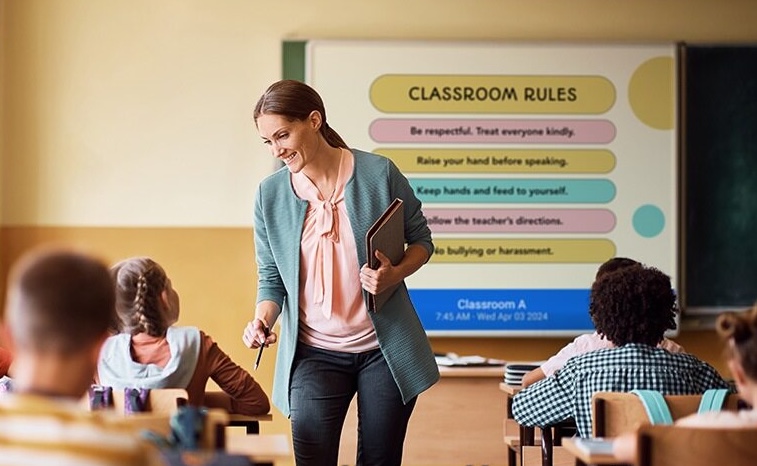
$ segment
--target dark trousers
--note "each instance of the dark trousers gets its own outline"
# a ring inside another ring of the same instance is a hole
[[[403,445],[409,419],[415,404],[416,398],[404,405],[400,393],[381,351],[377,349],[362,353],[345,353],[319,349],[298,343],[291,376],[290,400],[293,445],[297,466],[337,466],[340,436],[348,408],[353,397],[357,392],[358,424],[357,465],[362,466],[384,465],[389,466],[401,466]]]

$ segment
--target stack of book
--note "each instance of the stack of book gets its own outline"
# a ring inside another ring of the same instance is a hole
[[[520,386],[522,383],[522,379],[524,375],[534,369],[540,367],[540,363],[512,363],[505,366],[504,382],[508,385],[515,386]]]

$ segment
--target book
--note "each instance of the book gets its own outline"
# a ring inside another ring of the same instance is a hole
[[[388,257],[393,265],[397,265],[401,260],[404,254],[405,245],[404,232],[404,205],[401,199],[395,198],[388,207],[369,229],[366,235],[367,261],[369,268],[376,269],[380,266],[380,262],[375,256],[375,251],[378,250]],[[389,299],[399,286],[398,283],[376,295],[369,293],[368,306],[369,311],[378,312]]]
[[[593,438],[575,438],[575,445],[582,451],[590,455],[606,455],[613,456],[613,439],[600,437],[595,437]]]

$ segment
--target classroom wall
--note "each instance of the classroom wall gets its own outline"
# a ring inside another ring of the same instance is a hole
[[[2,199],[4,194],[3,181],[4,142],[5,138],[4,124],[5,110],[4,106],[5,86],[5,57],[4,52],[5,48],[3,44],[6,42],[5,30],[4,26],[5,22],[5,6],[6,0],[0,0],[0,274],[4,270],[2,246],[3,244],[2,233],[3,203]],[[2,285],[0,285],[0,290],[2,290]]]
[[[256,135],[251,119],[251,107],[267,85],[280,77],[280,44],[283,39],[303,38],[585,41],[754,41],[757,37],[757,3],[750,0],[719,2],[700,0],[572,0],[478,0],[474,2],[435,0],[360,2],[341,0],[281,1],[208,0],[0,0],[0,255],[0,277],[4,283],[8,265],[25,250],[38,243],[53,241],[81,246],[111,262],[129,255],[150,255],[165,266],[182,298],[181,323],[202,326],[240,365],[250,368],[255,355],[243,347],[240,334],[253,309],[255,277],[251,227],[253,195],[257,183],[272,170],[273,162]],[[433,338],[434,350],[518,360],[541,359],[558,350],[568,339],[505,338],[467,339]],[[685,333],[678,339],[687,349],[723,369],[719,342],[710,331]],[[267,389],[271,387],[274,351],[266,352],[256,376]],[[262,427],[267,432],[288,432],[288,423],[278,415],[273,425]]]

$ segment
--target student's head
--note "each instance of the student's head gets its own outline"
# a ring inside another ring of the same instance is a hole
[[[304,124],[321,135],[328,145],[332,147],[349,148],[341,137],[328,123],[324,104],[319,94],[311,87],[304,83],[294,80],[282,80],[272,84],[259,99],[254,109],[253,118],[263,137],[273,143],[277,142],[270,138],[275,135],[263,134],[261,124],[265,123],[267,128],[272,121],[261,122],[262,117],[275,117],[286,122]]]
[[[6,328],[16,361],[14,377],[19,374],[23,384],[36,385],[39,390],[44,383],[40,378],[39,367],[44,367],[51,376],[56,371],[67,374],[66,380],[53,381],[46,385],[60,394],[83,394],[92,379],[101,345],[106,337],[115,312],[115,301],[113,285],[107,266],[98,260],[84,254],[62,249],[54,249],[47,247],[27,253],[14,263],[9,273],[6,302]]]
[[[676,328],[675,317],[678,311],[675,294],[671,285],[670,277],[656,268],[635,264],[604,275],[597,279],[592,286],[589,312],[597,331],[618,347],[630,343],[639,343],[655,346],[663,339],[665,330]]]
[[[122,261],[111,267],[111,273],[115,282],[116,298],[116,308],[121,326],[121,331],[135,335],[141,333],[145,333],[152,336],[164,336],[168,328],[178,320],[179,312],[179,297],[162,267],[150,258],[144,257],[133,257]]]
[[[620,257],[614,257],[601,264],[596,273],[595,279],[599,279],[601,277],[605,275],[616,271],[626,267],[639,264],[640,263],[630,258]]]
[[[741,313],[727,312],[718,317],[716,330],[726,341],[729,368],[733,376],[740,394],[751,403],[755,403],[757,399],[757,305],[748,311]]]

